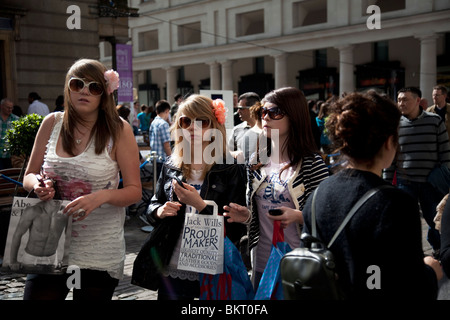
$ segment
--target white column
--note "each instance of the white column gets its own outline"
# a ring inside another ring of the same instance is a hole
[[[422,97],[427,99],[428,101],[432,101],[432,88],[436,85],[437,77],[437,40],[438,36],[435,34],[428,34],[430,35],[419,36],[417,37],[420,41],[420,89],[422,92]]]
[[[222,90],[233,90],[233,83],[232,70],[232,66],[233,62],[229,60],[227,60],[221,62],[222,72]]]
[[[355,91],[354,68],[354,51],[353,53],[354,45],[345,45],[337,47],[339,51],[340,68],[339,72],[340,76],[340,81],[339,85],[341,94],[345,92],[349,93]]]
[[[177,88],[177,68],[173,67],[165,67],[166,73],[167,94],[166,99],[171,105],[174,101],[174,96],[176,92]]]
[[[210,89],[213,90],[220,90],[221,88],[221,67],[219,63],[217,62],[211,62],[210,64],[209,62],[210,72]]]
[[[276,89],[286,87],[288,86],[287,71],[287,60],[288,54],[284,53],[280,54],[278,54],[273,56],[275,61],[275,87]]]

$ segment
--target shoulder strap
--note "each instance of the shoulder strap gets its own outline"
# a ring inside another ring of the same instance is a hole
[[[376,187],[366,192],[356,203],[352,208],[343,221],[333,236],[329,243],[327,247],[330,248],[336,239],[354,215],[364,203],[368,200],[379,191],[386,188],[392,188],[392,185],[381,185],[383,186]],[[315,200],[319,187],[317,187],[314,193],[312,203],[312,219],[311,223],[312,227],[312,236],[317,237],[316,217],[315,208]]]

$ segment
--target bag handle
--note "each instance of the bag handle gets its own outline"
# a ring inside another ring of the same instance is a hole
[[[211,200],[203,200],[206,204],[208,206],[213,206],[213,216],[218,216],[218,206],[216,202]]]
[[[393,187],[390,185],[382,185],[369,190],[365,193],[356,203],[351,209],[333,236],[329,243],[327,247],[330,248],[334,242],[351,219],[364,203],[368,200],[380,190]],[[316,215],[315,208],[315,203],[316,197],[319,187],[317,187],[314,193],[312,203],[312,219],[311,223],[312,227],[312,233],[313,237],[317,237]]]

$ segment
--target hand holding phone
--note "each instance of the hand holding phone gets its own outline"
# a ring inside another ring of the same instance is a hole
[[[42,187],[46,187],[43,177],[39,174],[37,174],[35,175],[39,183],[39,186]]]
[[[269,212],[270,215],[275,216],[279,216],[283,214],[283,211],[280,209],[270,209]]]
[[[176,176],[173,177],[182,188],[187,189],[183,184],[181,180]]]

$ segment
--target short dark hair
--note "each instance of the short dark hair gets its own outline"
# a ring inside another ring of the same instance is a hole
[[[447,95],[447,91],[448,92],[446,87],[441,85],[436,85],[438,86],[433,87],[433,90],[441,90],[441,92],[443,95]]]
[[[56,99],[55,101],[55,105],[58,106],[63,106],[64,102],[64,97],[63,95],[59,95]]]
[[[34,100],[41,100],[41,97],[37,94],[39,93],[34,92],[30,92],[28,97]]]
[[[257,93],[253,92],[248,92],[239,96],[238,101],[240,101],[244,99],[246,100],[245,103],[247,107],[253,106],[256,103],[261,101],[260,97]]]
[[[159,114],[165,112],[166,110],[170,110],[171,107],[168,101],[164,100],[159,100],[156,104],[156,113]]]
[[[179,100],[178,99],[183,97],[184,96],[180,93],[178,93],[174,95],[174,96],[175,101]]]
[[[422,98],[422,94],[420,89],[416,87],[407,87],[400,89],[398,92],[398,94],[406,92],[410,92],[415,95],[419,97],[420,98]]]

